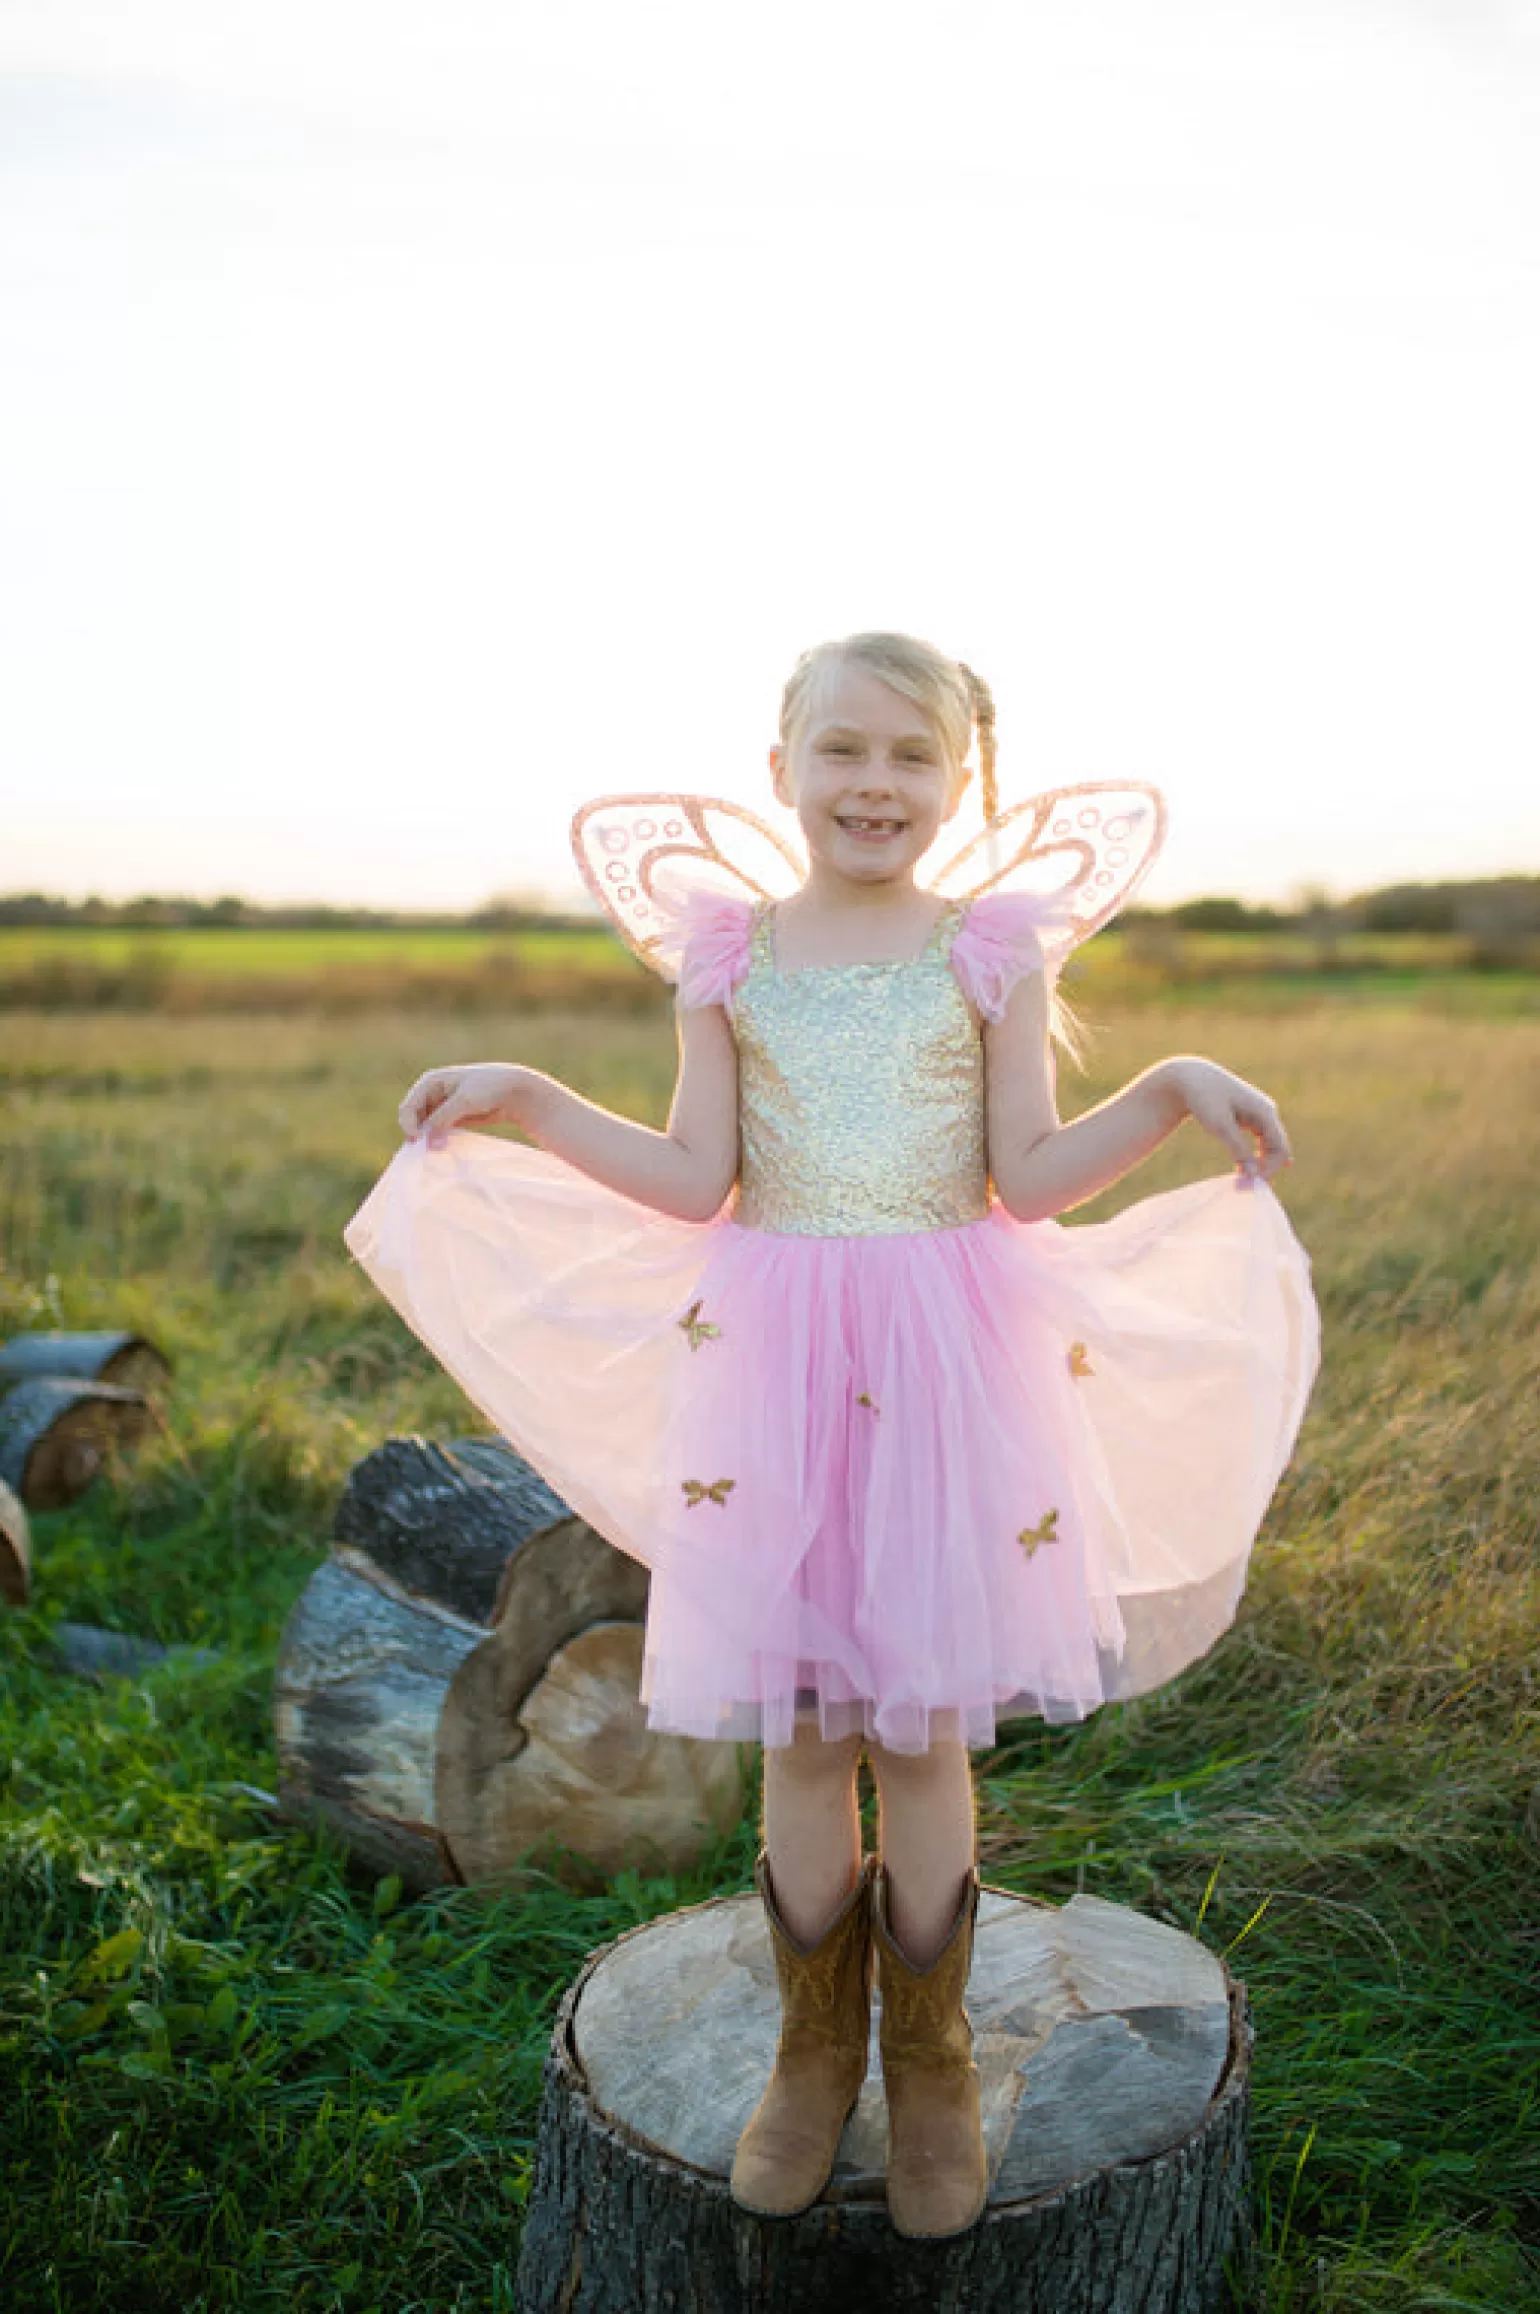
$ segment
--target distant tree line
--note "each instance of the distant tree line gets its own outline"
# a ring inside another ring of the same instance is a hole
[[[535,899],[493,900],[472,911],[403,911],[312,903],[266,906],[231,895],[205,900],[175,896],[147,895],[120,902],[94,897],[72,901],[36,893],[0,895],[0,926],[38,927],[56,925],[165,929],[223,927],[235,929],[348,930],[372,929],[412,931],[445,930],[592,929],[597,914],[553,911]]]
[[[1196,932],[1259,932],[1321,928],[1327,921],[1337,932],[1459,934],[1479,938],[1491,933],[1540,934],[1540,876],[1510,877],[1393,885],[1336,900],[1319,888],[1304,892],[1289,907],[1254,905],[1228,897],[1199,898],[1162,911],[1130,910],[1128,915],[1163,920]]]
[[[1476,939],[1540,936],[1540,875],[1395,885],[1340,899],[1313,888],[1285,906],[1254,904],[1223,896],[1194,899],[1163,910],[1130,908],[1129,921],[1162,922],[1193,932],[1237,933],[1281,931],[1460,934]],[[535,895],[493,898],[475,910],[418,912],[316,904],[265,906],[229,894],[212,900],[150,895],[119,902],[92,897],[78,902],[30,892],[0,896],[0,926],[85,925],[130,928],[230,927],[235,929],[450,930],[589,929],[599,920],[595,912],[552,911]]]

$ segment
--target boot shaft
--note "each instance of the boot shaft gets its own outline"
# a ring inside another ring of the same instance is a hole
[[[867,1857],[856,1885],[813,1945],[805,1946],[792,1937],[775,1902],[766,1849],[761,1849],[755,1865],[755,1880],[771,1935],[782,2013],[780,2042],[783,2055],[820,2045],[852,2055],[857,2041],[864,2072],[872,1970],[870,1889],[877,1859]]]
[[[879,1864],[872,1886],[872,1939],[880,2004],[879,2038],[884,2065],[914,2065],[943,2070],[969,2064],[972,2054],[972,2030],[963,1999],[971,1969],[980,1884],[976,1866],[970,1867],[959,1909],[941,1950],[924,1970],[914,1968],[892,1934],[889,1906],[890,1892],[886,1867]]]

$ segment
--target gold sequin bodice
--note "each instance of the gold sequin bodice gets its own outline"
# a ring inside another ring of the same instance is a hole
[[[779,1234],[843,1235],[928,1231],[977,1221],[990,1209],[984,1119],[984,1063],[980,1032],[949,963],[951,943],[966,911],[959,901],[945,909],[920,956],[911,960],[780,969],[774,958],[768,902],[755,911],[748,968],[733,994],[732,1015],[738,1051],[741,1154],[736,1222]]]

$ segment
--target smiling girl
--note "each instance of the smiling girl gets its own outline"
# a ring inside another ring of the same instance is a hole
[[[655,903],[666,920],[643,954],[677,980],[678,1075],[666,1128],[641,1126],[516,1061],[439,1066],[421,1075],[400,1104],[406,1142],[344,1234],[370,1276],[487,1415],[576,1511],[652,1572],[640,1701],[654,1730],[764,1745],[763,1837],[755,1865],[783,2006],[774,2068],[738,2142],[730,2187],[740,2206],[772,2217],[802,2210],[821,2194],[864,2079],[875,1968],[894,2224],[907,2235],[952,2235],[977,2221],[988,2191],[977,2072],[965,1999],[979,1891],[970,1757],[1011,1717],[1065,1723],[1174,1679],[1233,1622],[1257,1529],[1293,1444],[1318,1364],[1318,1323],[1307,1259],[1269,1185],[1291,1152],[1273,1100],[1210,1059],[1171,1056],[1071,1122],[1057,1116],[1050,1040],[1066,1031],[1052,984],[1073,934],[1067,896],[998,888],[947,899],[916,872],[968,789],[975,738],[988,824],[996,824],[993,701],[971,669],[912,637],[865,633],[806,652],[788,680],[769,771],[806,849],[800,883],[787,896],[702,882],[668,905],[661,865],[696,848],[724,870],[699,798],[647,798],[599,825],[620,875],[595,887],[635,945],[624,908]],[[1128,1173],[1189,1117],[1216,1137],[1236,1167],[1088,1226],[1056,1219]],[[856,1771],[864,1747],[878,1787],[879,1853],[862,1860]],[[511,1123],[536,1147],[457,1129]],[[652,847],[632,866],[625,828]]]

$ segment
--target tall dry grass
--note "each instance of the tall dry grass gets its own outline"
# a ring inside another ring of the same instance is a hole
[[[358,1883],[328,1845],[254,1817],[241,1788],[272,1785],[269,1677],[281,1622],[325,1549],[331,1506],[351,1464],[391,1432],[475,1428],[461,1397],[347,1260],[338,1233],[396,1145],[395,1103],[423,1066],[485,1056],[527,1059],[624,1112],[662,1123],[674,1069],[669,1021],[544,1015],[183,1018],[35,1012],[5,1021],[0,1324],[138,1325],[177,1362],[167,1436],[70,1511],[40,1520],[36,1605],[0,1622],[0,2125],[12,2219],[0,2252],[0,2297],[23,2307],[506,2306],[548,2018],[583,1951],[638,1918],[750,1880],[753,1819],[679,1883],[622,1881],[600,1900],[546,1893],[491,1907],[453,1892],[409,1906]],[[1540,1025],[1321,1008],[1292,1017],[1152,1010],[1108,1018],[1060,1093],[1068,1113],[1168,1049],[1207,1050],[1276,1093],[1297,1153],[1279,1188],[1316,1266],[1326,1360],[1297,1454],[1266,1523],[1235,1629],[1172,1687],[1063,1730],[1021,1722],[977,1762],[979,1844],[987,1877],[1058,1900],[1083,1887],[1200,1934],[1247,1978],[1258,2033],[1253,2127],[1268,2309],[1414,2310],[1540,2305],[1539,1719],[1536,1689],[1540,1205],[1534,1177]],[[220,1660],[97,1693],[49,1669],[45,1636],[61,1615],[217,1647]],[[1191,1128],[1083,1217],[1225,1163]]]

